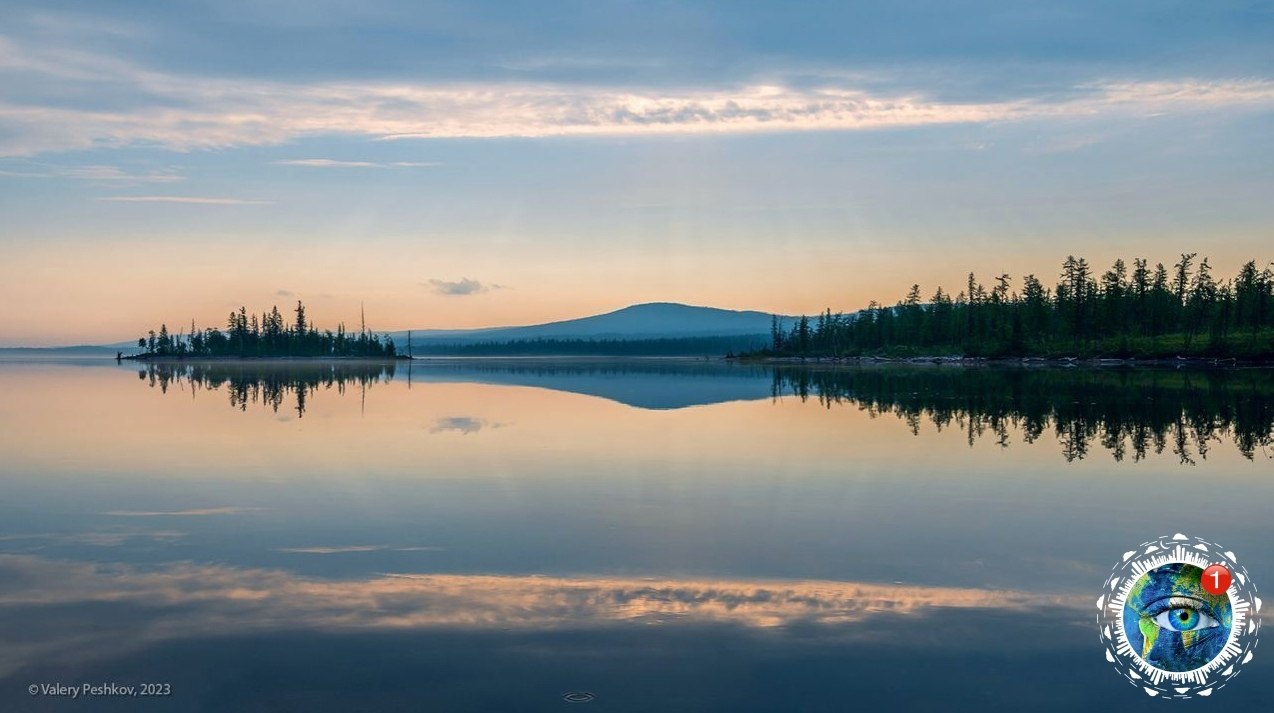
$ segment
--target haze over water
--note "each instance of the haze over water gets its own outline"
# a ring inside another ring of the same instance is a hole
[[[1268,370],[1148,371],[898,369],[803,370],[658,360],[557,362],[452,360],[401,364],[131,365],[86,361],[0,363],[0,451],[0,709],[48,710],[55,701],[27,696],[31,682],[169,682],[174,695],[148,701],[155,710],[560,710],[571,692],[592,694],[588,710],[831,710],[892,701],[910,710],[1153,708],[1103,660],[1093,623],[1097,591],[1122,552],[1164,532],[1182,531],[1224,543],[1262,584],[1274,569],[1269,553],[1274,379]],[[1259,655],[1245,676],[1197,707],[1253,710],[1267,703],[1269,664]],[[131,709],[136,700],[78,701],[97,710]]]

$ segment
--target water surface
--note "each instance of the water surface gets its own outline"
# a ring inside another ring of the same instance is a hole
[[[131,700],[64,701],[28,696],[31,682],[170,682],[173,696],[145,702],[154,710],[843,710],[893,702],[902,710],[1149,710],[1158,706],[1108,668],[1093,626],[1096,593],[1121,552],[1151,537],[1178,530],[1224,543],[1263,581],[1274,571],[1269,510],[1274,494],[1274,374],[1267,370],[1091,370],[910,367],[799,369],[682,361],[429,360],[412,363],[256,363],[136,364],[95,361],[0,362],[0,453],[0,710],[133,710]],[[1195,708],[1255,709],[1270,706],[1270,668],[1260,656],[1236,682]]]

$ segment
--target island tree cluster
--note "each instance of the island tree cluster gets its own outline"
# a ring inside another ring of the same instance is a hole
[[[308,317],[303,303],[298,300],[293,321],[288,322],[276,305],[267,313],[249,314],[244,307],[229,313],[225,329],[215,328],[198,329],[192,320],[189,333],[173,334],[164,323],[158,332],[151,330],[147,336],[138,339],[137,346],[145,357],[335,357],[394,358],[397,353],[393,339],[387,335],[383,337],[369,332],[364,325],[355,333],[350,333],[342,322],[335,330],[319,330]]]
[[[904,299],[891,307],[873,301],[867,309],[852,315],[825,313],[814,319],[802,317],[790,326],[774,318],[768,355],[847,356],[888,352],[922,354],[958,353],[968,356],[1089,356],[1146,357],[1175,355],[1274,358],[1274,270],[1250,260],[1233,279],[1217,279],[1208,259],[1185,253],[1171,268],[1136,258],[1130,266],[1121,259],[1099,276],[1084,258],[1067,257],[1058,282],[1051,289],[1032,273],[1017,283],[1007,273],[996,277],[988,288],[970,272],[965,287],[954,295],[940,287],[926,301],[920,286],[914,284]]]

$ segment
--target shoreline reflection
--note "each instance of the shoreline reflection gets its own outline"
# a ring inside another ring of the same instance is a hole
[[[1100,447],[1117,460],[1143,461],[1150,454],[1172,453],[1183,466],[1206,460],[1213,446],[1228,439],[1246,459],[1274,458],[1274,371],[1265,369],[1208,370],[1007,368],[882,366],[845,368],[733,366],[695,362],[647,361],[525,363],[477,360],[472,364],[457,361],[408,363],[384,362],[159,362],[146,364],[137,377],[166,394],[173,387],[226,392],[231,406],[240,410],[259,403],[277,413],[290,398],[299,418],[304,416],[309,398],[320,389],[344,396],[355,385],[362,397],[374,385],[398,381],[429,383],[474,383],[536,387],[609,399],[635,408],[661,410],[734,401],[778,400],[790,396],[831,407],[857,407],[873,417],[892,413],[916,436],[925,422],[940,430],[959,428],[970,446],[986,437],[1007,448],[1016,436],[1029,445],[1051,430],[1066,461],[1082,460]]]
[[[1067,462],[1085,458],[1096,445],[1108,451],[1117,462],[1129,457],[1135,462],[1168,449],[1185,466],[1207,458],[1211,446],[1227,436],[1245,458],[1252,460],[1259,455],[1274,459],[1274,371],[1263,369],[1209,370],[1130,369],[1116,370],[1082,369],[887,367],[837,371],[812,368],[774,370],[771,390],[776,398],[791,392],[803,401],[814,397],[825,406],[854,405],[874,416],[893,413],[917,436],[923,420],[941,430],[955,426],[965,432],[970,446],[983,437],[992,438],[1002,447],[1008,447],[1015,432],[1027,443],[1035,442],[1046,430],[1053,430]]]

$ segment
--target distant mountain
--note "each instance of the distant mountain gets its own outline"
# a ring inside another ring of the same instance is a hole
[[[429,345],[519,341],[542,339],[571,340],[631,340],[674,339],[755,335],[768,335],[771,327],[771,314],[755,311],[743,311],[661,302],[634,305],[603,314],[536,325],[465,330],[413,330],[413,344]],[[397,342],[405,343],[406,331],[391,333]],[[784,323],[790,325],[794,317],[781,316]]]

